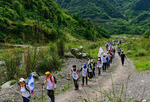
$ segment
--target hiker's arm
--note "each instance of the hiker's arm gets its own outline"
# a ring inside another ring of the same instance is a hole
[[[55,86],[54,78],[52,78],[53,88],[53,92],[55,89],[54,90]]]
[[[82,66],[81,69],[78,71],[82,71]]]
[[[70,71],[69,76],[72,74],[72,69],[71,72]]]
[[[43,83],[40,84],[43,85],[46,83],[46,79]]]

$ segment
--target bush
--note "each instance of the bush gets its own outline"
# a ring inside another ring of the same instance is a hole
[[[64,55],[65,45],[63,39],[59,39],[61,40],[57,41],[57,51],[60,58],[62,58]]]
[[[22,39],[20,38],[19,38],[14,42],[18,44],[23,44],[24,43]]]
[[[38,67],[37,70],[38,72],[53,71],[60,70],[60,69],[62,66],[62,61],[58,55],[56,47],[56,45],[51,43],[48,50],[42,52],[42,56]]]
[[[146,56],[147,55],[147,51],[144,49],[138,49],[138,52],[139,56]]]
[[[150,30],[148,30],[150,29],[146,30],[143,36],[143,37],[148,38],[150,38]]]

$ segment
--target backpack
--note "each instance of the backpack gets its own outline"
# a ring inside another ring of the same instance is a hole
[[[56,77],[52,76],[51,75],[50,79],[52,83],[51,77],[55,78],[54,79],[54,83],[57,84],[57,80]]]

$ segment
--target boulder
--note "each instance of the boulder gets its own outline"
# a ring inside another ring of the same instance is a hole
[[[12,81],[9,81],[5,83],[0,87],[3,88],[8,88],[12,86],[10,86],[11,82]]]
[[[35,72],[30,73],[34,75],[32,76],[36,79],[38,79],[39,75]]]
[[[78,47],[79,52],[83,52],[83,46],[79,46],[81,47]]]
[[[72,53],[68,52],[69,53],[65,53],[64,56],[67,58],[75,58],[75,57]]]
[[[77,48],[73,48],[72,47],[71,52],[74,56],[77,56],[78,52],[79,54],[79,49]]]
[[[5,66],[5,61],[0,61],[0,66]]]
[[[81,56],[83,55],[80,51],[78,54],[77,52],[76,58],[80,59],[84,57]]]
[[[88,54],[86,53],[82,53],[82,58],[87,58],[88,56]]]

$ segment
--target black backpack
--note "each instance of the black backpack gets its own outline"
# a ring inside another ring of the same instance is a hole
[[[53,77],[54,79],[54,83],[57,84],[57,80],[56,77],[52,76],[50,78],[51,82],[52,82],[51,78]]]

